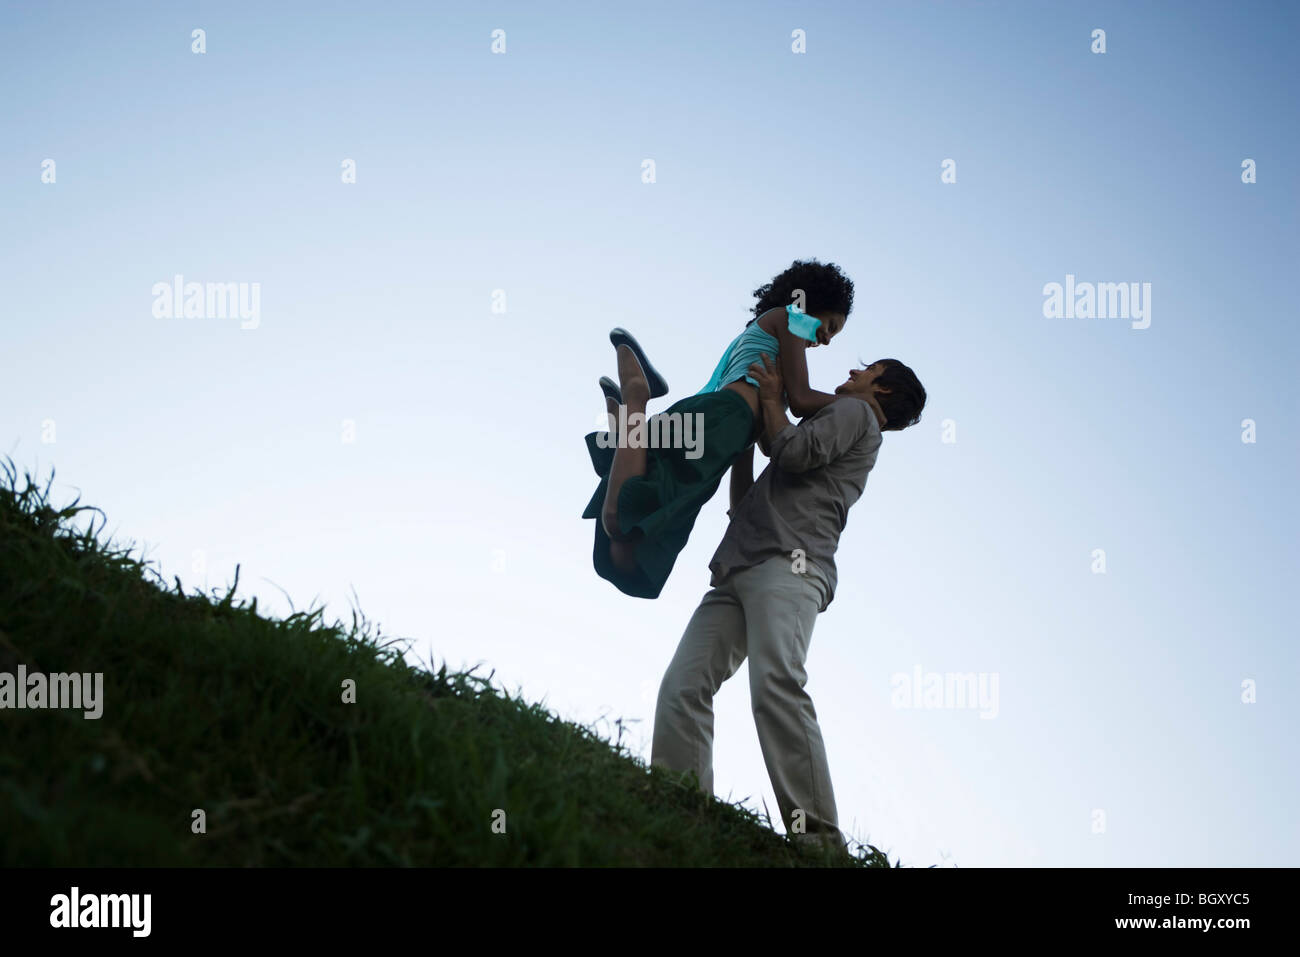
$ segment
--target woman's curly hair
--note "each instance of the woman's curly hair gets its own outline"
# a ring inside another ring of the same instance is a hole
[[[854,295],[854,285],[835,263],[820,263],[816,258],[806,260],[796,260],[787,269],[753,292],[756,302],[752,308],[754,320],[772,308],[782,308],[795,302],[796,291],[803,292],[803,311],[812,315],[824,312],[841,312],[847,317],[851,312]]]

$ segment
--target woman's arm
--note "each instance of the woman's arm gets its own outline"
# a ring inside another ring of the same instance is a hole
[[[728,513],[729,517],[753,485],[753,454],[754,448],[752,443],[738,456],[731,467],[730,484],[730,506]]]
[[[779,356],[786,397],[791,411],[796,417],[803,418],[813,414],[836,400],[838,396],[812,389],[809,384],[806,357],[807,340],[789,333],[787,314],[782,308],[776,323],[778,340],[780,348]]]

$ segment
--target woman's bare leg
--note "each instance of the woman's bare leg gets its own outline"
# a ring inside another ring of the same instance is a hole
[[[627,436],[620,434],[612,463],[602,514],[603,526],[612,543],[611,552],[617,565],[630,556],[631,547],[615,548],[623,539],[623,532],[618,526],[617,502],[624,482],[629,478],[645,474],[647,465],[646,450],[643,443],[640,447],[631,447],[626,440]],[[643,371],[630,347],[619,345],[617,352],[620,387],[629,423],[634,422],[633,416],[639,414],[644,418],[649,397],[649,387]]]
[[[618,438],[619,434],[618,429],[618,424],[619,404],[611,397],[606,395],[606,401],[607,413],[609,417],[609,433],[611,441],[617,446]]]

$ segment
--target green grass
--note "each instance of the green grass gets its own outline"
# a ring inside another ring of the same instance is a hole
[[[490,676],[411,666],[400,643],[379,635],[358,611],[346,622],[327,623],[320,608],[271,619],[235,595],[239,576],[224,595],[186,594],[179,579],[170,585],[128,548],[105,539],[103,514],[76,502],[58,508],[49,502],[53,477],[43,485],[0,462],[0,672],[103,672],[103,717],[94,721],[73,710],[0,710],[0,865],[794,866],[890,866],[884,853],[854,841],[852,855],[834,859],[797,846],[773,831],[767,817],[718,800],[585,728],[493,687]],[[355,680],[356,704],[343,703],[343,680]],[[206,815],[206,834],[191,830],[196,808]],[[505,834],[493,830],[496,809],[504,812]]]

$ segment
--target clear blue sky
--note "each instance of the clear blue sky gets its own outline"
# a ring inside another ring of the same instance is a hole
[[[113,531],[191,585],[221,587],[241,564],[241,591],[282,612],[318,601],[345,617],[351,591],[386,631],[414,638],[413,655],[481,672],[576,721],[633,720],[631,739],[648,761],[655,689],[708,578],[707,562],[724,529],[724,494],[709,504],[659,601],[622,596],[590,568],[592,524],[578,518],[595,482],[582,440],[603,409],[596,378],[615,371],[606,330],[620,324],[637,333],[679,397],[698,390],[747,316],[751,290],[799,256],[839,262],[858,285],[846,331],[810,358],[814,385],[833,386],[856,361],[895,355],[914,367],[930,391],[923,423],[887,439],[840,546],[840,591],[814,631],[808,670],[845,830],[917,865],[1296,865],[1297,728],[1297,343],[1294,290],[1297,253],[1295,7],[1284,4],[496,4],[6,3],[0,16],[0,245],[0,450],[106,511]],[[756,739],[743,670],[720,692],[715,744],[717,795],[776,810]],[[180,273],[189,280],[260,283],[261,325],[246,331],[233,319],[154,319],[151,287]],[[1151,282],[1151,321],[1044,318],[1043,287],[1070,274],[1082,282]],[[893,708],[891,676],[922,671],[998,675],[998,713]],[[1106,54],[1090,53],[1093,29],[1106,30]],[[192,29],[205,29],[207,53],[191,53]],[[791,53],[792,30],[806,30],[807,53]],[[943,160],[956,161],[957,183],[939,181]],[[56,183],[41,183],[42,160],[56,160]],[[340,182],[343,160],[356,161],[357,183]],[[506,30],[506,54],[490,53],[496,28]],[[1257,163],[1257,183],[1240,181],[1245,158]],[[641,182],[642,160],[655,160],[657,182]]]

